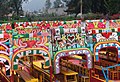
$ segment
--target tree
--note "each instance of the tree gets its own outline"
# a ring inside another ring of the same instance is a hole
[[[50,0],[46,0],[45,6],[47,10],[48,9],[51,7],[52,3],[51,4]]]
[[[92,5],[90,6],[91,8],[91,12],[94,13],[99,13],[106,14],[107,12],[107,10],[104,5],[104,3],[105,5],[104,0],[92,0]]]
[[[23,10],[22,9],[22,3],[26,1],[27,2],[29,0],[9,0],[11,1],[11,5],[12,9],[17,16],[20,16],[18,15],[22,14]]]
[[[61,0],[67,4],[72,0]]]
[[[61,0],[55,0],[54,3],[54,8],[58,8],[61,7],[62,3]]]
[[[10,8],[10,1],[8,0],[0,0],[0,18],[4,17],[4,16],[9,14],[10,10],[11,6]]]
[[[75,15],[76,13],[75,18],[79,12],[80,14],[80,3],[81,5],[80,0],[72,0],[67,4],[65,5],[69,8],[64,12],[68,12],[68,14],[70,14],[75,13]]]
[[[0,18],[2,18],[6,16],[9,16],[7,15],[11,13],[12,15],[13,13],[13,12],[18,16],[22,13],[23,13],[22,7],[22,3],[26,1],[26,2],[29,0],[0,0]]]
[[[108,14],[113,15],[111,14],[115,14],[119,12],[120,12],[120,3],[119,5],[120,1],[120,0],[104,0],[105,4],[103,5],[106,7]]]
[[[75,13],[76,14],[75,17],[80,13],[80,6],[82,5],[82,12],[85,13],[96,13],[105,14],[105,15],[109,13],[110,15],[111,13],[111,15],[119,12],[120,10],[120,4],[119,6],[120,0],[82,0],[82,4],[81,1],[79,0],[72,0],[68,2],[67,1],[69,0],[64,0],[62,1],[67,2],[66,6],[69,8],[66,10],[66,12],[71,13]]]

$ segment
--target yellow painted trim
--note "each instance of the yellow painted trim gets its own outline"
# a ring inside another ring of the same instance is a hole
[[[94,78],[104,82],[107,82],[105,80],[98,78],[94,76],[91,77]]]
[[[19,46],[16,42],[16,40],[14,40],[14,44],[18,49]]]
[[[120,80],[110,80],[107,82],[120,82]]]
[[[46,35],[43,39],[44,40],[43,44],[47,43],[48,40]]]

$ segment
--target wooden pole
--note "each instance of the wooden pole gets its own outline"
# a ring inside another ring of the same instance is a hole
[[[80,2],[81,4],[80,9],[81,17],[82,15],[82,0]]]
[[[12,69],[12,73],[10,78],[10,82],[14,82],[14,71]]]
[[[52,66],[50,66],[50,82],[54,82],[52,80]]]

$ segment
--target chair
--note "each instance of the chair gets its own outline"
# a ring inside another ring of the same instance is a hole
[[[119,72],[117,71],[110,71],[109,73],[109,77],[113,80],[118,80],[119,78]]]

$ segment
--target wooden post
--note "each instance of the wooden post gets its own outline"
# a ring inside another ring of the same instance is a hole
[[[42,79],[42,74],[40,74],[40,81],[38,82],[43,82]]]
[[[50,66],[50,82],[54,82],[52,80],[52,66]]]
[[[14,82],[14,71],[12,69],[11,79],[10,77],[10,82]]]
[[[17,82],[21,82],[18,80],[20,79],[20,75],[18,75]]]

